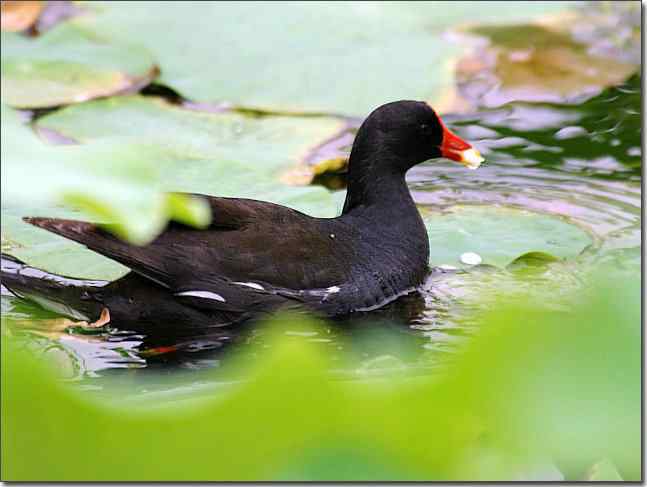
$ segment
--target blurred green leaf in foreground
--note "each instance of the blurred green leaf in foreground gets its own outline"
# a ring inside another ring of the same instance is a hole
[[[7,340],[2,340],[2,478],[7,481],[248,480],[538,480],[552,478],[610,480],[637,480],[641,478],[640,323],[638,286],[618,285],[585,289],[566,297],[567,310],[550,310],[530,300],[500,301],[492,313],[480,317],[481,330],[442,372],[426,378],[406,376],[358,381],[333,380],[326,354],[315,345],[291,339],[283,330],[319,326],[302,318],[282,316],[267,325],[274,331],[274,345],[259,351],[257,364],[232,366],[246,377],[225,392],[213,392],[213,397],[174,401],[142,397],[127,402],[120,394],[105,404],[84,396],[57,380],[45,366]]]
[[[91,218],[104,222],[120,222],[113,228],[118,235],[135,243],[144,243],[162,229],[167,219],[173,217],[200,226],[210,223],[210,216],[205,202],[187,196],[178,198],[164,193],[159,185],[159,165],[170,157],[160,148],[144,143],[106,141],[87,145],[49,146],[36,138],[27,127],[20,122],[18,114],[2,105],[2,179],[3,183],[2,202],[3,208],[15,204],[43,206],[65,203],[81,209]]]
[[[253,118],[233,113],[201,113],[175,107],[167,103],[138,96],[125,96],[87,103],[69,112],[65,109],[46,122],[35,124],[36,130],[51,129],[62,132],[65,138],[82,144],[52,145],[43,142],[21,121],[17,112],[2,105],[2,174],[3,238],[7,240],[13,254],[52,271],[65,273],[79,256],[79,246],[48,235],[20,221],[20,215],[49,216],[117,223],[112,229],[121,237],[137,244],[147,243],[163,229],[169,218],[200,227],[209,223],[210,213],[203,199],[167,194],[166,191],[183,191],[222,195],[255,197],[329,214],[335,212],[331,194],[322,187],[293,188],[277,184],[278,174],[282,167],[293,165],[319,140],[335,133],[343,124],[332,117],[305,119],[294,117],[273,117]],[[100,257],[95,256],[90,277],[114,277],[120,271]],[[55,240],[60,247],[58,252],[44,259],[45,249],[38,249],[38,241],[50,246]],[[82,214],[53,207],[61,204],[80,210]]]

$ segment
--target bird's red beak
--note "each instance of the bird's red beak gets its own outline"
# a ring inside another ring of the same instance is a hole
[[[443,138],[440,148],[442,156],[460,163],[471,169],[477,169],[484,160],[480,153],[469,144],[449,130],[445,125],[443,121],[439,118],[441,124],[443,129]]]

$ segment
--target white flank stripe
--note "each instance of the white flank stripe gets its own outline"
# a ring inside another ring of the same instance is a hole
[[[188,291],[177,293],[175,293],[175,296],[189,296],[220,301],[221,302],[226,302],[225,298],[218,294],[213,292],[196,290]]]
[[[260,290],[265,290],[265,288],[259,284],[251,282],[235,282],[233,283],[242,286],[244,286],[255,289]]]

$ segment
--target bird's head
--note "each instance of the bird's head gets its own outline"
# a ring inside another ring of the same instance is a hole
[[[361,125],[356,138],[351,156],[351,166],[359,158],[361,165],[389,165],[389,167],[373,167],[373,169],[406,172],[410,167],[431,159],[444,158],[460,163],[471,169],[476,169],[484,160],[476,149],[449,130],[431,106],[425,102],[404,100],[389,103],[381,106],[374,110]]]

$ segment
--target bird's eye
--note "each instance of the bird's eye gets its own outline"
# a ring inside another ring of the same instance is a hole
[[[424,131],[427,130],[428,126],[428,124],[421,124],[420,127],[420,129]]]

